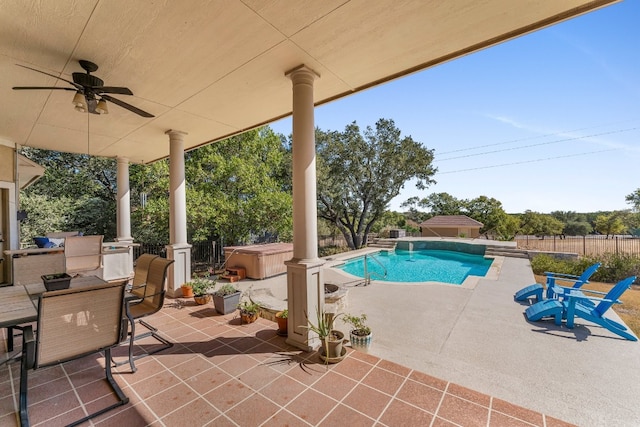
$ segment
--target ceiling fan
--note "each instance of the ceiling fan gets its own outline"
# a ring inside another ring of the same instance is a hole
[[[87,60],[79,60],[79,64],[87,73],[73,72],[72,74],[73,82],[55,75],[29,67],[23,65],[17,64],[18,66],[38,72],[66,82],[74,87],[41,87],[37,86],[23,87],[13,87],[14,90],[62,90],[75,91],[76,93],[73,100],[76,110],[83,112],[88,111],[95,114],[103,114],[107,112],[106,101],[110,102],[137,114],[143,117],[151,118],[153,115],[136,107],[107,94],[133,95],[130,89],[123,87],[104,86],[103,80],[90,73],[97,71],[98,66],[92,62]]]

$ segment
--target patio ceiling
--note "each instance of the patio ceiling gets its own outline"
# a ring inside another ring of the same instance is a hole
[[[184,145],[189,149],[221,139],[292,114],[291,83],[284,73],[304,63],[322,75],[315,83],[315,104],[321,104],[441,63],[616,2],[612,0],[517,0],[421,0],[401,2],[394,0],[333,0],[294,2],[287,0],[165,1],[96,0],[14,1],[0,1],[0,139],[13,143],[47,149],[111,157],[124,156],[137,163],[145,163],[169,156],[169,141],[164,131],[174,129],[189,132]],[[128,86],[136,96],[113,95],[157,116],[146,119],[110,103],[108,115],[81,114],[73,111],[71,91],[13,91],[12,86],[67,86],[65,82],[15,65],[20,64],[71,80],[71,72],[82,71],[77,61],[84,58],[100,65],[96,74],[110,86]]]

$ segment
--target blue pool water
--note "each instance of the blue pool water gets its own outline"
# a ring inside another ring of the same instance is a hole
[[[387,269],[387,278],[382,278],[384,270],[378,263],[371,259],[371,255],[367,256],[367,269],[372,280],[400,282],[420,282],[433,281],[461,285],[469,275],[480,276],[485,276],[493,260],[484,258],[484,256],[465,253],[441,250],[398,250],[391,252],[380,252],[372,255]],[[348,261],[341,267],[343,271],[359,277],[364,277],[364,256]]]

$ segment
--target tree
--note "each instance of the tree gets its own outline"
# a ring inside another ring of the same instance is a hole
[[[465,208],[465,200],[456,199],[456,198],[447,193],[433,193],[420,201],[419,204],[422,208],[429,210],[432,216],[441,215],[462,215]]]
[[[483,227],[480,229],[480,233],[484,235],[488,238],[489,233],[495,233],[498,228],[502,225],[501,233],[511,234],[509,229],[513,222],[508,219],[508,216],[502,207],[501,202],[496,199],[483,196],[478,196],[480,197],[464,202],[464,206],[463,213],[476,221],[483,223]]]
[[[400,191],[408,180],[415,178],[418,189],[424,189],[433,182],[431,178],[437,170],[432,166],[433,152],[414,140],[409,136],[401,137],[401,133],[392,120],[381,119],[376,122],[375,129],[368,127],[362,134],[356,122],[346,126],[344,132],[316,130],[318,185],[318,216],[323,219],[337,226],[343,234],[350,248],[354,249],[359,248],[364,244],[368,233],[387,208],[390,202]]]
[[[592,230],[592,227],[585,214],[579,213],[572,211],[554,211],[550,214],[555,218],[563,222],[564,226],[561,237],[568,235],[573,236],[589,234]]]
[[[530,234],[542,237],[544,240],[544,236],[549,235],[556,235],[562,233],[564,226],[562,222],[550,215],[527,210],[521,217],[521,229],[524,234]]]
[[[627,203],[632,205],[633,207],[634,212],[640,212],[640,188],[638,188],[632,193],[626,196],[625,199]]]
[[[602,234],[605,234],[607,239],[611,235],[612,237],[617,234],[621,234],[626,228],[624,224],[620,214],[615,212],[608,215],[597,215],[595,222],[595,230]]]

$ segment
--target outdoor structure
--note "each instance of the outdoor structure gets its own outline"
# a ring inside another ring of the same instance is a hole
[[[420,224],[422,237],[460,237],[475,238],[479,237],[481,228],[483,224],[465,215],[437,215],[425,221]]]
[[[293,255],[293,245],[288,243],[273,243],[271,244],[224,247],[225,257],[225,264],[227,268],[232,267],[240,267],[244,268],[247,277],[253,279],[263,279],[287,272],[285,262],[290,260]]]
[[[173,296],[182,284],[190,279],[190,245],[187,241],[184,164],[184,152],[229,137],[287,116],[293,115],[293,258],[287,262],[289,318],[294,325],[305,324],[306,314],[313,318],[324,297],[321,260],[317,257],[317,232],[314,107],[388,81],[449,61],[605,6],[616,0],[519,1],[505,0],[474,1],[470,0],[428,1],[417,2],[338,0],[305,3],[304,8],[287,1],[234,0],[197,3],[173,2],[155,8],[144,2],[90,0],[83,2],[64,0],[44,3],[28,0],[4,4],[0,12],[5,36],[0,39],[0,69],[3,77],[0,87],[0,146],[10,149],[15,166],[19,148],[25,146],[118,159],[117,180],[118,192],[117,241],[130,241],[128,165],[170,158],[170,240],[166,255],[175,261],[168,274],[168,295]],[[1,204],[5,249],[18,249],[18,172],[16,167],[0,178]],[[135,96],[93,94],[71,83],[73,71],[82,73],[78,60],[89,60],[100,66],[96,73],[109,86],[128,86]],[[288,343],[303,348],[318,346],[318,340],[303,327],[289,332]],[[95,113],[109,111],[109,115],[77,113],[74,94],[93,102]],[[12,90],[25,86],[52,87],[61,90]],[[152,117],[135,114],[133,107],[148,111]],[[120,108],[124,101],[132,108]]]

